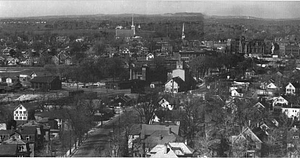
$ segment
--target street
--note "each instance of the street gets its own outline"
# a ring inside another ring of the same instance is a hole
[[[93,157],[100,156],[101,153],[98,151],[102,151],[108,143],[109,138],[109,134],[110,132],[113,128],[113,124],[117,122],[119,118],[123,113],[119,115],[117,113],[112,119],[105,123],[104,124],[102,127],[96,127],[94,131],[90,133],[88,137],[81,145],[77,150],[72,156],[73,157]]]

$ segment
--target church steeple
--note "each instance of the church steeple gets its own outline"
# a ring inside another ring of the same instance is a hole
[[[184,27],[184,23],[183,22],[182,33],[182,40],[185,39]]]
[[[132,14],[132,21],[131,30],[133,30],[133,34],[135,35],[135,28],[133,16]]]

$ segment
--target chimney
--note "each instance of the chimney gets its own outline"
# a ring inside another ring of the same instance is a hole
[[[171,127],[169,127],[168,134],[170,135],[172,132]]]

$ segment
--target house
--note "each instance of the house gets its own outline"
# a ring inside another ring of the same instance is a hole
[[[267,89],[274,90],[278,89],[278,88],[275,84],[271,82],[272,83],[269,83],[266,87]]]
[[[253,69],[247,69],[245,72],[245,78],[248,79],[253,78],[251,77],[256,77],[255,74],[256,76],[256,71]]]
[[[147,153],[154,147],[158,144],[162,144],[170,142],[174,142],[176,140],[182,140],[182,138],[178,136],[179,130],[179,124],[175,124],[169,123],[168,125],[156,124],[149,124],[151,125],[145,124],[139,125],[135,125],[131,127],[131,132],[130,132],[128,145],[131,149],[130,151],[132,156],[144,155]]]
[[[266,108],[262,103],[258,102],[252,107],[254,107],[261,111],[265,109]]]
[[[185,144],[186,143],[180,142],[171,142],[169,143],[163,144],[159,144],[154,147],[147,155],[151,157],[169,156],[176,157],[192,157],[194,150]],[[174,152],[175,154],[175,155],[173,154]]]
[[[243,97],[242,89],[232,89],[231,92],[231,96],[234,97]]]
[[[153,132],[152,134],[145,138],[143,142],[145,147],[146,153],[148,152],[154,147],[158,144],[163,144],[173,142],[177,142],[184,141],[183,138],[182,138],[173,132],[171,128],[168,129],[170,130],[158,130]]]
[[[173,110],[174,106],[175,105],[170,105],[170,104],[166,99],[162,98],[158,101],[158,103],[161,107],[169,110]]]
[[[276,106],[279,107],[277,106],[281,107],[285,105],[288,105],[289,102],[283,97],[281,96],[277,97],[272,98],[273,102],[272,100],[272,106],[274,107]]]
[[[134,124],[129,128],[128,135],[128,147],[129,155],[133,156],[133,149],[134,141],[138,139],[139,138],[140,138],[141,131],[142,129],[142,125],[140,124]]]
[[[65,110],[67,109],[61,109],[57,110],[45,111],[40,112],[36,111],[34,116],[36,121],[39,123],[46,121],[46,123],[51,123],[48,121],[52,120],[56,120],[52,122],[56,124],[52,126],[54,127],[57,126],[57,129],[60,131],[66,131],[71,129],[68,117],[65,115],[66,111]]]
[[[158,145],[150,151],[148,157],[150,154],[150,158],[160,158],[167,157],[178,158],[178,157],[174,151],[172,150],[171,149],[169,146],[162,144],[164,145]]]
[[[34,78],[30,81],[32,85],[32,88],[36,89],[53,90],[58,90],[62,88],[62,84],[61,81],[58,76],[38,76]]]
[[[235,113],[237,110],[237,106],[234,102],[234,100],[230,100],[226,101],[226,102],[223,108],[224,109],[228,111],[226,112]]]
[[[19,63],[19,59],[18,58],[14,58],[10,56],[7,58],[6,57],[7,65],[10,66],[15,66]]]
[[[10,137],[14,132],[15,131],[9,130],[0,130],[0,144],[4,141],[9,139]]]
[[[21,140],[21,137],[17,137],[14,135],[12,135],[9,139],[3,142],[2,145],[17,145],[17,152],[18,156],[22,156],[29,157],[31,152],[34,150],[33,148],[31,149],[28,144]]]
[[[187,90],[187,86],[185,82],[179,77],[175,77],[173,78],[168,81],[167,82],[165,85],[165,92],[172,93],[176,93],[180,92],[185,91]]]
[[[294,94],[298,93],[300,87],[300,83],[296,82],[298,83],[290,83],[285,87],[287,96],[288,94],[291,95],[296,95]]]
[[[17,77],[7,77],[5,80],[5,81],[9,87],[10,86],[13,85],[15,83],[19,82],[19,78]]]
[[[13,112],[14,120],[17,121],[27,121],[28,119],[28,110],[21,104],[20,104],[16,107],[15,108]]]
[[[135,33],[135,30],[131,29],[115,29],[115,38],[118,39],[124,39],[125,41],[129,41],[130,39],[134,37]]]
[[[240,134],[236,136],[232,136],[231,138],[232,148],[232,156],[235,157],[256,157],[260,156],[260,153],[262,142],[253,132],[249,127],[245,127]]]
[[[288,118],[296,118],[294,117],[298,118],[299,121],[300,118],[300,108],[298,107],[282,107],[281,110],[282,108],[282,113],[285,113],[286,114]]]

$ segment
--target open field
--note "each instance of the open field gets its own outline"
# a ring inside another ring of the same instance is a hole
[[[0,74],[1,78],[3,76],[11,77],[12,76],[16,76],[22,74],[26,74],[28,75],[34,72],[38,74],[44,73],[45,71],[43,67],[0,67]]]

